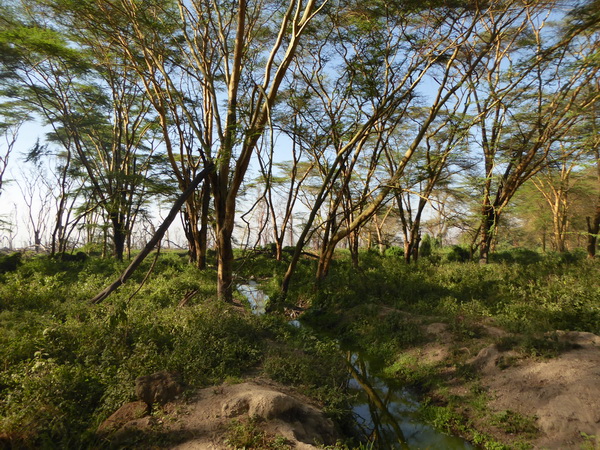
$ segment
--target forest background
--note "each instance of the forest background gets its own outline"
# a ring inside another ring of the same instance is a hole
[[[427,233],[435,243],[463,242],[471,255],[485,262],[498,242],[560,251],[586,245],[590,256],[595,255],[600,217],[598,145],[598,2],[435,2],[424,6],[416,2],[357,4],[353,2],[241,2],[235,5],[205,2],[138,3],[126,0],[94,2],[47,1],[2,3],[3,177],[9,160],[30,169],[19,181],[31,243],[58,255],[79,247],[110,253],[120,260],[152,234],[156,202],[168,203],[188,187],[202,167],[214,167],[180,210],[191,263],[204,268],[208,247],[217,249],[218,296],[231,300],[233,245],[275,244],[275,257],[279,260],[285,243],[296,248],[282,287],[285,291],[301,253],[310,246],[318,256],[317,280],[326,277],[336,247],[345,245],[357,259],[359,247],[401,245],[406,262],[417,257],[421,239]],[[24,153],[15,151],[20,126],[32,119],[41,122],[47,132]],[[10,246],[16,219],[4,208],[4,243]]]
[[[412,1],[295,0],[279,1],[4,0],[0,2],[0,87],[1,91],[0,196],[3,246],[14,251],[17,233],[26,232],[30,251],[0,256],[0,439],[18,445],[98,446],[97,425],[131,397],[136,377],[162,369],[180,372],[190,386],[210,385],[256,372],[297,387],[320,401],[341,424],[348,420],[348,368],[339,348],[356,347],[382,361],[382,373],[447,402],[427,409],[431,422],[495,449],[494,438],[482,435],[451,406],[467,407],[486,424],[494,421],[466,353],[481,351],[483,330],[491,324],[513,333],[488,343],[531,357],[552,357],[567,349],[555,330],[600,334],[597,250],[600,221],[599,47],[600,5],[598,1],[450,0]],[[443,322],[458,338],[447,363],[434,367],[403,352],[425,344],[423,328],[434,320]],[[107,302],[89,300],[121,273],[152,236],[159,236],[156,251]],[[270,297],[270,314],[258,317],[243,313],[238,285],[255,279]],[[158,218],[178,200],[172,216],[181,218],[183,243],[157,234]],[[451,397],[444,380],[450,366],[469,387],[467,397]],[[287,319],[300,313],[315,329],[336,339],[289,327]],[[532,421],[510,413],[502,417],[519,420],[526,440]],[[522,439],[508,428],[506,439]],[[15,195],[20,197],[16,212],[11,211]],[[179,252],[163,251],[177,243]],[[522,360],[506,359],[508,367]]]

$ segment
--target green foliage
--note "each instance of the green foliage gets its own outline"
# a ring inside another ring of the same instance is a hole
[[[452,262],[467,262],[470,258],[470,252],[459,245],[456,245],[452,247],[451,251],[447,253],[446,257],[447,261]]]
[[[420,410],[420,417],[435,428],[448,433],[452,433],[461,428],[463,421],[462,417],[457,414],[452,408],[444,406],[440,406],[429,404],[424,404]]]
[[[404,249],[400,247],[396,246],[392,246],[388,248],[387,248],[384,255],[388,257],[400,259],[404,257]]]
[[[303,329],[291,331],[286,345],[270,345],[263,362],[263,371],[270,378],[281,383],[294,386],[307,394],[323,402],[327,413],[339,419],[345,418],[348,413],[347,399],[343,391],[348,376],[346,364],[336,342],[325,339],[320,339]]]
[[[503,251],[490,254],[490,261],[500,263],[507,263],[530,264],[539,263],[542,259],[542,255],[535,251],[523,248],[516,248],[509,251]]]
[[[0,254],[0,274],[8,272],[15,271],[21,263],[22,253],[17,253],[5,254]]]
[[[253,417],[246,421],[234,420],[229,426],[227,433],[227,437],[225,441],[229,448],[240,449],[288,450],[292,448],[289,442],[282,436],[269,436],[261,427],[261,423],[265,420],[258,417]]]
[[[420,388],[426,388],[434,383],[437,378],[436,374],[437,370],[435,366],[430,364],[424,364],[419,361],[417,357],[407,354],[402,354],[397,358],[393,364],[385,368],[384,373],[385,376],[397,380],[399,383]]]
[[[103,386],[101,380],[84,366],[79,364],[60,364],[47,354],[37,351],[31,360],[19,366],[20,371],[15,371],[3,390],[7,397],[0,403],[0,430],[9,430],[15,441],[21,441],[27,446],[34,442],[43,447],[62,441],[65,447],[76,446],[78,439],[87,437],[89,423],[93,417],[95,409],[99,406],[102,398]]]
[[[538,429],[536,425],[536,417],[528,417],[511,410],[504,410],[494,415],[492,419],[492,423],[500,428],[507,433],[514,434],[519,433],[534,434],[538,432]]]
[[[301,260],[295,285],[286,300],[313,305],[305,315],[306,321],[320,333],[330,334],[336,339],[318,338],[305,329],[295,329],[276,316],[257,317],[239,313],[214,300],[215,274],[189,266],[184,255],[166,252],[160,256],[148,281],[138,292],[138,287],[153,261],[145,261],[142,268],[104,304],[91,306],[86,302],[118,274],[125,264],[112,260],[59,261],[43,257],[23,258],[19,267],[0,276],[0,431],[26,446],[43,446],[46,442],[65,447],[89,446],[93,440],[92,431],[102,419],[133,397],[134,378],[159,370],[179,371],[190,385],[204,385],[242,376],[246,371],[260,367],[267,376],[293,386],[325,403],[327,412],[338,418],[348,418],[348,404],[344,389],[348,374],[340,347],[362,351],[375,361],[374,369],[405,383],[425,387],[436,383],[437,366],[422,364],[405,351],[423,340],[417,314],[437,315],[464,339],[480,336],[479,322],[492,319],[520,336],[501,339],[497,342],[500,348],[516,348],[532,355],[546,357],[555,355],[566,347],[549,331],[558,329],[600,332],[600,290],[595,282],[600,276],[598,264],[584,259],[566,260],[556,255],[540,256],[537,262],[529,255],[509,263],[447,263],[434,265],[425,260],[417,265],[398,264],[397,259],[368,252],[361,254],[361,268],[357,271],[348,264],[348,254],[335,260],[329,277],[316,288],[313,282],[314,260]],[[261,254],[239,261],[239,272],[244,278],[256,274],[269,279],[260,283],[274,290],[285,266]],[[445,430],[456,426],[455,417],[443,409],[432,410],[430,419]],[[185,308],[176,308],[179,302],[189,291],[198,291]],[[496,418],[507,427],[518,426],[520,421],[510,416]]]
[[[555,357],[561,353],[572,347],[566,342],[559,340],[555,332],[541,337],[529,334],[512,335],[500,338],[496,344],[499,350],[503,351],[516,349],[531,356],[548,358]]]
[[[153,261],[145,261],[138,272],[103,304],[92,306],[87,302],[122,270],[125,264],[112,260],[59,261],[43,257],[26,258],[15,271],[3,274],[0,290],[0,434],[4,433],[16,444],[29,448],[46,446],[76,448],[93,446],[95,426],[125,402],[134,398],[133,388],[136,377],[160,370],[178,371],[189,386],[201,386],[241,377],[250,370],[262,367],[275,378],[295,385],[324,402],[331,413],[341,416],[347,412],[343,387],[347,373],[342,356],[332,342],[319,340],[291,327],[275,316],[263,317],[243,314],[214,299],[215,272],[201,271],[186,263],[186,258],[176,253],[164,253],[158,259],[151,275],[140,290],[139,285]],[[181,299],[193,289],[198,292],[184,308],[176,308]],[[266,342],[278,342],[267,350]]]
[[[431,256],[432,254],[432,247],[433,243],[431,238],[429,234],[425,234],[422,239],[420,244],[419,253],[420,257],[426,258]]]

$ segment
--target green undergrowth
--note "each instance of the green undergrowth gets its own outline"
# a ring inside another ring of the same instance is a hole
[[[14,445],[26,447],[77,448],[99,445],[93,433],[98,424],[125,402],[134,399],[134,378],[160,370],[178,371],[189,386],[200,387],[258,372],[292,386],[324,403],[328,414],[342,421],[349,419],[345,387],[348,375],[343,350],[357,351],[370,357],[378,374],[430,392],[439,392],[444,381],[439,377],[444,366],[422,364],[410,351],[426,341],[421,326],[428,321],[443,322],[464,342],[482,336],[482,324],[496,324],[515,334],[495,342],[500,348],[515,349],[534,356],[551,357],[565,350],[553,330],[600,332],[600,264],[576,255],[543,255],[526,251],[504,252],[486,266],[447,256],[461,252],[453,248],[445,254],[438,251],[416,264],[406,265],[398,251],[382,256],[374,252],[362,252],[358,269],[353,268],[348,255],[341,251],[333,262],[328,278],[315,283],[315,259],[302,258],[286,299],[277,293],[290,255],[285,252],[283,261],[275,261],[267,251],[235,255],[236,282],[255,278],[270,297],[272,314],[260,318],[215,301],[216,279],[213,267],[202,272],[187,264],[186,254],[163,252],[155,262],[149,257],[129,281],[100,305],[89,305],[89,300],[121,273],[127,263],[91,257],[80,261],[59,261],[44,257],[11,257],[0,269],[0,436],[8,436]],[[459,407],[447,399],[445,404],[432,403],[429,420],[444,429],[468,427],[453,415]],[[307,326],[296,330],[277,313],[294,304],[309,308],[302,319]],[[508,431],[528,424],[510,411],[491,419]],[[457,357],[457,375],[476,384],[469,366]],[[483,396],[476,392],[468,400],[471,408],[484,408]],[[474,441],[486,442],[494,449],[491,438],[471,432]],[[140,288],[140,284],[154,263],[152,274]],[[184,307],[177,307],[184,298],[190,298]],[[246,425],[240,425],[241,440]]]
[[[296,295],[311,305],[303,319],[314,330],[339,341],[344,348],[359,352],[376,361],[373,374],[414,388],[431,400],[422,406],[422,419],[442,431],[463,436],[484,449],[530,448],[529,441],[537,435],[533,418],[521,416],[513,410],[493,413],[487,408],[488,397],[478,386],[478,371],[466,361],[482,348],[472,346],[482,337],[488,345],[495,342],[499,350],[516,350],[519,354],[539,358],[552,358],[572,347],[558,338],[557,330],[582,331],[600,334],[600,264],[579,254],[557,255],[517,250],[496,255],[488,265],[464,261],[449,261],[439,253],[409,266],[394,252],[381,256],[373,252],[361,253],[359,270],[352,268],[348,257],[341,255],[333,262],[330,275],[315,288],[309,277],[296,282]],[[419,357],[419,348],[426,340],[422,330],[424,325],[435,322],[446,323],[455,340],[449,358],[436,363],[424,361]],[[464,383],[469,393],[454,399],[445,388],[450,368],[454,382]],[[480,431],[477,422],[469,418],[475,417],[505,435],[512,435],[510,443],[501,443],[491,434]],[[508,336],[492,339],[486,333],[484,328],[490,324],[510,332]],[[507,358],[501,361],[507,367],[515,362]]]
[[[82,262],[62,262],[43,257],[23,258],[18,266],[0,275],[0,438],[14,447],[35,448],[84,448],[101,446],[94,433],[98,425],[125,402],[133,400],[135,378],[161,370],[178,372],[189,387],[200,387],[242,378],[248,373],[263,370],[278,380],[294,385],[323,401],[333,414],[344,415],[343,393],[340,388],[340,376],[344,376],[343,359],[328,346],[307,340],[283,320],[276,317],[258,317],[242,312],[215,300],[216,283],[214,270],[200,271],[192,267],[180,255],[165,253],[155,263],[150,277],[139,287],[154,260],[148,259],[128,282],[101,304],[92,306],[88,301],[117,276],[126,265],[115,261],[90,258]],[[181,299],[194,292],[185,307],[178,307]]]
[[[315,290],[310,279],[296,280],[295,284],[298,290],[295,295],[310,297],[314,322],[326,329],[338,328],[344,334],[343,323],[346,316],[370,316],[385,307],[416,314],[443,318],[457,332],[464,332],[466,337],[473,337],[478,333],[477,324],[489,319],[511,332],[542,333],[557,330],[585,331],[600,334],[600,266],[599,262],[575,256],[539,255],[526,263],[522,262],[494,262],[486,265],[470,262],[432,262],[427,258],[409,266],[396,256],[384,257],[366,251],[361,257],[360,269],[353,269],[347,259],[335,260],[330,274]],[[518,256],[524,251],[515,252]]]

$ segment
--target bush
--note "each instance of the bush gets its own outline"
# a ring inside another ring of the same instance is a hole
[[[387,248],[385,252],[385,257],[397,258],[399,259],[404,257],[404,249],[400,247],[396,246],[392,246],[388,248]]]
[[[490,262],[503,263],[533,264],[540,262],[542,258],[539,253],[528,249],[517,248],[507,251],[492,253],[490,256]]]
[[[0,254],[0,274],[14,271],[18,268],[21,263],[22,254],[17,252],[18,253],[12,253],[7,255],[5,254]]]
[[[431,256],[432,252],[432,240],[429,234],[425,234],[421,241],[419,251],[419,256],[425,258]]]
[[[447,261],[452,262],[465,262],[470,260],[470,252],[459,245],[454,245],[446,257]]]

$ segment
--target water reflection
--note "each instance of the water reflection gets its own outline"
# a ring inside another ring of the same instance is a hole
[[[244,295],[250,304],[253,313],[259,315],[265,314],[266,310],[266,306],[269,300],[269,298],[263,291],[259,289],[258,284],[254,280],[250,280],[245,284],[241,284],[237,286],[237,291]]]
[[[406,388],[396,386],[370,374],[369,363],[355,353],[348,353],[347,359],[350,373],[352,377],[350,388],[356,399],[353,409],[358,425],[362,432],[365,439],[374,444],[375,448],[382,449],[446,449],[450,450],[473,449],[472,445],[460,438],[444,434],[421,422],[417,414],[419,403],[415,394]]]
[[[357,353],[349,352],[346,356],[351,377],[349,388],[356,398],[353,408],[357,424],[363,435],[365,441],[372,443],[375,449],[437,449],[452,450],[475,449],[470,444],[462,439],[439,432],[419,419],[418,415],[419,403],[415,394],[408,389],[394,384],[373,375],[368,361]],[[260,315],[265,313],[269,298],[259,288],[255,281],[251,280],[244,284],[237,285],[237,290],[248,299],[254,314]],[[289,323],[297,328],[301,326],[300,321],[294,320]]]

